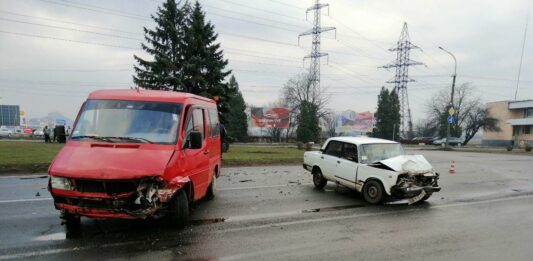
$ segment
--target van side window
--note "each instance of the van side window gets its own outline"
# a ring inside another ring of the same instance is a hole
[[[211,109],[208,110],[209,116],[209,136],[211,137],[215,137],[219,136],[220,132],[220,128],[217,110]]]
[[[202,136],[202,141],[205,137],[205,133],[204,116],[203,109],[199,108],[195,108],[193,112],[194,130],[200,132]]]
[[[330,141],[328,145],[325,150],[324,154],[325,154],[337,157],[341,157],[342,153],[342,149],[343,145],[341,142],[335,141]]]

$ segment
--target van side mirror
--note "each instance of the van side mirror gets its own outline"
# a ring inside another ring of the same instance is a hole
[[[189,135],[189,144],[188,148],[193,149],[198,149],[202,148],[202,135],[200,132],[196,131],[192,131]]]

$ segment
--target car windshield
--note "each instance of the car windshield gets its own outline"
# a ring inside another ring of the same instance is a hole
[[[110,100],[88,100],[85,105],[77,123],[72,133],[72,139],[83,140],[94,140],[110,142],[133,142],[146,143],[175,144],[183,105],[172,103],[140,101]]]
[[[403,148],[400,144],[396,143],[378,143],[374,144],[362,144],[362,153],[361,155],[362,163],[371,163],[405,154]]]

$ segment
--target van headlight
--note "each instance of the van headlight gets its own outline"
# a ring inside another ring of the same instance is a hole
[[[51,176],[51,187],[55,189],[68,190],[74,190],[74,188],[72,185],[72,184],[68,178],[61,177]]]

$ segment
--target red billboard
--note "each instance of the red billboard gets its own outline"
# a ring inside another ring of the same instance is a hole
[[[289,122],[289,110],[286,108],[271,108],[257,107],[255,108],[251,108],[250,113],[250,122],[249,127],[268,128],[288,128]]]

